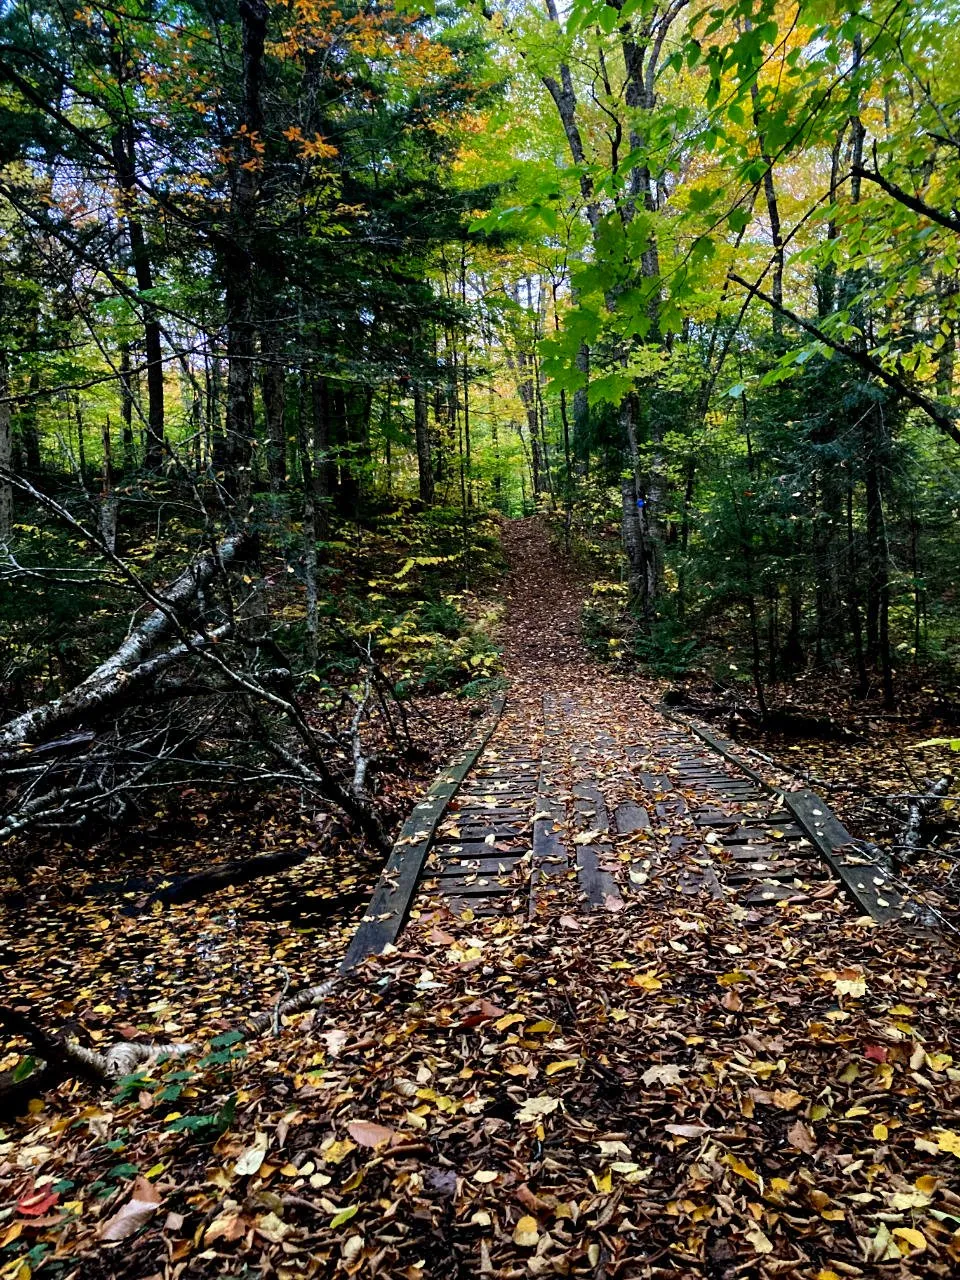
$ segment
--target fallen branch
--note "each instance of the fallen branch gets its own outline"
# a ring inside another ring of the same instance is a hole
[[[191,875],[165,889],[158,890],[150,899],[147,905],[155,901],[167,904],[176,904],[192,901],[225,887],[246,884],[262,876],[273,874],[301,864],[310,855],[308,850],[299,849],[269,854],[259,855],[247,860],[233,860]]]
[[[188,1042],[146,1044],[124,1041],[118,1042],[101,1051],[92,1050],[64,1036],[49,1032],[20,1011],[0,1006],[0,1024],[17,1037],[27,1040],[38,1054],[37,1070],[26,1081],[13,1083],[0,1078],[0,1103],[9,1111],[11,1098],[25,1092],[19,1088],[23,1082],[29,1085],[26,1096],[35,1096],[38,1083],[50,1086],[71,1075],[76,1075],[99,1085],[120,1079],[142,1069],[147,1069],[165,1058],[180,1058],[197,1054],[201,1046]],[[243,1040],[255,1039],[271,1030],[277,1036],[283,1019],[319,1006],[338,984],[340,975],[303,989],[284,999],[290,984],[290,975],[285,972],[285,982],[279,998],[273,1008],[249,1020],[238,1030]]]
[[[906,820],[901,840],[898,847],[900,851],[899,862],[908,865],[918,860],[922,853],[922,833],[924,825],[938,808],[943,798],[947,795],[952,780],[950,775],[946,775],[932,784],[924,795],[909,802],[906,811]]]

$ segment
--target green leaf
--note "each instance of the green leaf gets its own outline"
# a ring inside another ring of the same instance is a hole
[[[748,210],[741,208],[735,208],[728,214],[727,221],[729,226],[732,231],[738,234],[746,228],[751,219],[751,215]]]
[[[237,1043],[243,1039],[243,1033],[237,1030],[231,1030],[214,1037],[210,1042],[211,1048],[217,1049],[227,1047]]]
[[[20,1060],[13,1072],[12,1079],[14,1083],[18,1083],[28,1078],[34,1071],[36,1067],[36,1060],[31,1056],[27,1055]]]
[[[353,1205],[339,1211],[332,1219],[330,1223],[330,1229],[334,1229],[342,1225],[354,1217],[358,1211],[359,1205]]]

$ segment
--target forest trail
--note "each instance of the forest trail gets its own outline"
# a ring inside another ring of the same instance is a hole
[[[502,643],[509,688],[505,712],[447,808],[432,841],[404,838],[369,914],[367,928],[392,941],[398,924],[378,925],[388,913],[405,912],[403,892],[415,888],[410,860],[425,858],[414,913],[440,910],[476,917],[595,910],[620,913],[626,900],[652,891],[725,900],[747,928],[756,929],[781,908],[833,902],[835,910],[887,920],[902,916],[905,908],[897,888],[868,867],[823,800],[807,792],[784,797],[730,763],[686,727],[656,710],[657,686],[633,673],[627,677],[589,655],[580,636],[580,613],[587,588],[543,521],[535,517],[503,523],[503,540],[508,563]],[[380,945],[357,945],[351,959]]]

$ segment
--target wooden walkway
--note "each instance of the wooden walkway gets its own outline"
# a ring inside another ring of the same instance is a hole
[[[689,897],[700,894],[728,901],[751,927],[761,926],[767,913],[847,893],[863,915],[916,927],[917,915],[881,870],[864,858],[826,802],[808,790],[776,793],[712,731],[658,708],[655,734],[632,742],[617,742],[595,711],[592,719],[575,693],[544,694],[541,731],[534,744],[522,721],[501,722],[505,700],[498,700],[475,738],[449,763],[404,826],[341,967],[346,971],[395,940],[412,911],[446,910],[465,918],[531,914],[548,909],[556,890],[572,891],[578,911],[616,911],[654,879]]]

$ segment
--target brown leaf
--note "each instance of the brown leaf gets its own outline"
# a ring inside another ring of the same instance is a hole
[[[808,1154],[813,1153],[817,1148],[817,1142],[809,1129],[799,1118],[787,1129],[787,1139],[794,1148]]]
[[[396,1135],[395,1131],[389,1127],[366,1121],[353,1121],[348,1124],[347,1128],[350,1135],[358,1145],[364,1147],[375,1148],[392,1140]]]
[[[161,1201],[160,1193],[149,1181],[141,1176],[135,1180],[131,1193],[131,1198],[110,1218],[101,1224],[97,1234],[100,1239],[107,1242],[116,1242],[127,1238],[143,1227],[155,1213]]]

